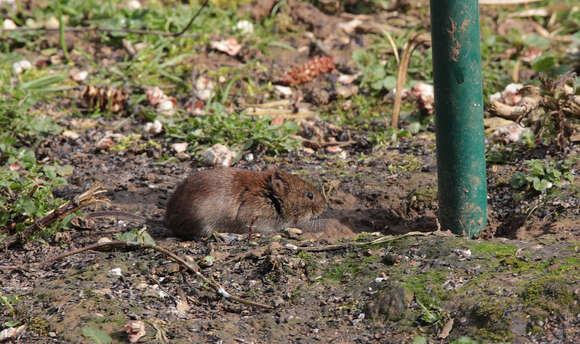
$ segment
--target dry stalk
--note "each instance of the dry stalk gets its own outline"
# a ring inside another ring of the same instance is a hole
[[[398,129],[398,123],[402,99],[402,93],[406,78],[407,71],[409,66],[411,56],[414,50],[421,44],[431,44],[431,40],[425,33],[417,33],[407,43],[400,62],[397,75],[397,82],[394,106],[391,121],[391,126],[396,129]],[[385,118],[387,128],[389,126]]]
[[[298,251],[317,252],[332,251],[361,247],[389,242],[404,238],[405,237],[416,236],[420,236],[437,235],[437,232],[410,232],[397,236],[383,236],[379,238],[369,242],[355,243],[350,243],[331,245],[320,247],[298,247]]]

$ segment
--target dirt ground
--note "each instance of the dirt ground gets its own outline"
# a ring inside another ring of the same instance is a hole
[[[516,196],[508,181],[518,166],[514,164],[487,164],[489,224],[476,240],[468,240],[437,230],[437,172],[434,128],[385,146],[372,146],[367,140],[368,133],[360,127],[344,125],[334,135],[348,134],[353,143],[342,147],[345,154],[313,154],[302,149],[272,157],[255,150],[253,160],[240,159],[235,167],[259,170],[276,165],[321,187],[336,186],[330,195],[330,203],[322,218],[338,220],[344,227],[289,238],[279,235],[248,240],[247,236],[227,235],[216,241],[189,242],[172,238],[163,221],[166,202],[176,185],[191,171],[208,166],[184,158],[160,162],[160,156],[174,155],[170,140],[151,136],[159,145],[112,151],[95,149],[95,144],[109,132],[126,135],[142,131],[144,120],[136,117],[78,118],[63,114],[57,123],[80,134],[79,139],[56,135],[44,141],[36,150],[37,158],[75,166],[66,186],[56,189],[55,196],[70,200],[97,182],[104,187],[111,204],[92,206],[83,210],[83,226],[74,226],[49,242],[32,241],[20,247],[1,251],[1,266],[23,266],[81,248],[132,229],[145,227],[158,245],[195,264],[205,276],[218,282],[228,293],[273,307],[267,310],[226,299],[167,256],[153,249],[127,248],[83,252],[35,269],[0,269],[2,295],[19,295],[13,307],[28,328],[14,343],[97,343],[86,331],[94,328],[108,334],[114,342],[128,342],[123,326],[133,319],[145,322],[144,343],[432,343],[447,342],[578,343],[580,339],[580,204],[577,181],[562,188],[557,196]],[[236,58],[206,50],[186,61],[210,70],[224,65],[237,66],[255,58],[271,69],[263,75],[256,71],[257,79],[272,80],[277,72],[307,62],[314,52],[274,50],[267,56],[249,49]],[[321,14],[311,6],[297,5],[290,16],[317,39],[332,36],[337,24],[349,19],[349,13]],[[325,97],[333,98],[332,80],[320,79],[296,87],[312,105],[325,108]],[[365,33],[343,45],[328,43],[340,71],[356,68],[350,58],[354,49],[365,44]],[[578,156],[579,147],[573,143],[564,152],[550,146],[522,153],[529,158],[562,158]],[[136,215],[140,218],[117,215],[90,216],[97,211],[117,211]],[[381,14],[368,15],[368,23],[384,23]],[[0,312],[1,324],[11,319],[7,308]],[[390,242],[361,245],[386,235]],[[325,120],[312,121],[317,128],[329,128]],[[284,42],[299,47],[306,40]],[[259,19],[259,7],[250,13]],[[314,247],[328,247],[319,251],[307,250]]]

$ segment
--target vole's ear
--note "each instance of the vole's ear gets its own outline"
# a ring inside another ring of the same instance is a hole
[[[272,188],[273,192],[277,194],[286,194],[287,192],[288,187],[286,182],[283,177],[281,171],[277,169],[275,169],[272,174],[271,177],[270,181]]]

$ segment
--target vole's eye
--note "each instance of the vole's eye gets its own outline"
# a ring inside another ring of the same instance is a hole
[[[312,192],[307,192],[305,195],[308,199],[313,200],[314,196]]]

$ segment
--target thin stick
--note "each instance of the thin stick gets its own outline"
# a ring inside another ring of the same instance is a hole
[[[108,203],[107,199],[101,197],[106,191],[98,185],[94,185],[87,191],[56,209],[52,211],[42,218],[36,221],[26,229],[23,232],[17,233],[9,237],[2,242],[0,244],[8,248],[20,242],[23,242],[33,234],[42,230],[47,226],[55,222],[76,211],[96,202],[101,202]]]
[[[209,1],[210,0],[205,0],[201,7],[198,10],[191,18],[190,20],[184,29],[181,31],[172,35],[174,37],[178,37],[184,34],[190,27],[193,23],[196,18],[198,17],[201,12],[207,5]]]
[[[272,306],[256,302],[238,297],[229,293],[217,282],[204,276],[197,268],[172,252],[160,246],[146,244],[130,241],[120,241],[116,240],[110,242],[93,244],[82,248],[67,252],[43,262],[39,263],[39,266],[43,266],[53,262],[85,251],[108,247],[124,247],[144,249],[150,248],[168,256],[191,272],[192,272],[207,285],[209,285],[220,295],[227,299],[230,299],[236,302],[265,309],[273,309]]]
[[[398,129],[398,123],[402,99],[402,93],[411,56],[416,47],[423,43],[431,41],[422,33],[418,33],[413,36],[407,43],[398,68],[396,91],[395,98],[394,107],[391,119],[391,126],[396,129]],[[388,128],[388,123],[385,123],[387,126]]]
[[[300,251],[316,252],[333,251],[357,247],[361,247],[389,242],[404,238],[404,237],[417,236],[424,236],[433,235],[433,232],[409,232],[398,236],[384,236],[377,239],[369,242],[340,244],[324,246],[325,247],[298,247],[299,252]]]

